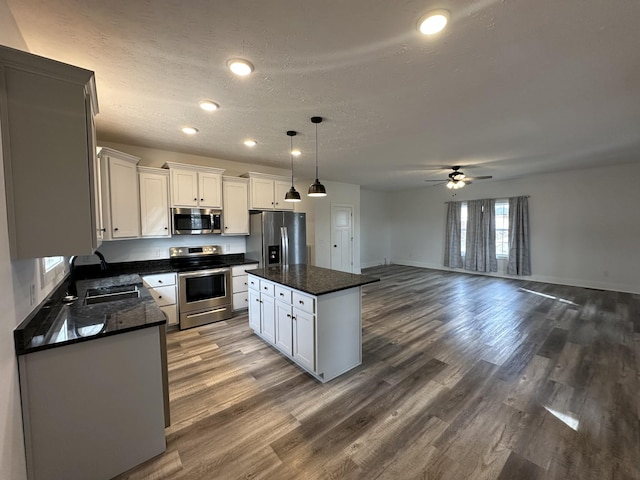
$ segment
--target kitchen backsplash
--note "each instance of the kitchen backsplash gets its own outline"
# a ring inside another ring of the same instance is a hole
[[[124,240],[103,242],[98,250],[103,254],[108,262],[122,262],[148,260],[163,259],[169,258],[169,248],[175,246],[221,245],[224,253],[244,253],[246,249],[246,241],[244,236],[198,235],[187,235],[168,238],[142,239]],[[98,258],[95,256],[77,258],[76,265],[98,263]]]

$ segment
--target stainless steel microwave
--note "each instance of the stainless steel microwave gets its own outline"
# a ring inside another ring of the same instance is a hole
[[[202,234],[221,233],[221,211],[212,209],[186,208],[172,208],[172,235],[187,235]]]

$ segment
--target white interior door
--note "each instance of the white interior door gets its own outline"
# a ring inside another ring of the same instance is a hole
[[[331,210],[331,269],[352,273],[353,269],[353,207],[349,205],[332,205]]]

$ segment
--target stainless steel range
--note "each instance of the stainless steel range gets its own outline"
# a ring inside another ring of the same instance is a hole
[[[232,310],[231,271],[218,256],[222,254],[221,246],[212,246],[186,247],[170,247],[170,261],[172,266],[178,269],[179,329],[191,328],[213,322],[231,318]]]

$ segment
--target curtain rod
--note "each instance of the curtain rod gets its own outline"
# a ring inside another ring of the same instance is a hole
[[[514,197],[510,197],[490,198],[477,199],[467,200],[462,200],[460,201],[464,201],[491,200],[497,200],[505,198],[507,199],[512,198],[516,198],[521,197],[530,198],[530,195],[520,195],[518,196]],[[454,203],[458,201],[456,201],[446,201],[445,204]]]

